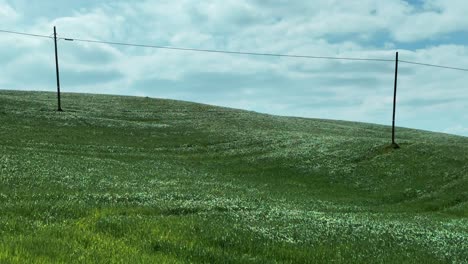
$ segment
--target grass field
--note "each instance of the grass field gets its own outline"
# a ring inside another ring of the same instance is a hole
[[[145,98],[78,94],[62,94],[64,112],[55,112],[55,93],[0,91],[0,263],[302,263],[468,263],[468,138],[408,129],[396,129],[401,150],[389,148],[391,128],[371,124],[274,116],[186,102]]]

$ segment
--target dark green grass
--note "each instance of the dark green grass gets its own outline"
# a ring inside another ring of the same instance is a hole
[[[389,148],[390,127],[350,122],[271,116],[251,112],[169,100],[97,95],[63,94],[63,113],[54,112],[56,99],[54,93],[0,91],[0,262],[13,263],[68,263],[72,262],[119,263],[269,263],[273,262],[294,263],[463,263],[468,261],[468,138],[401,128],[396,129],[400,149]]]

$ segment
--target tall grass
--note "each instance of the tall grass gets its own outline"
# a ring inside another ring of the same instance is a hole
[[[390,128],[383,126],[337,121],[279,117],[185,102],[144,98],[77,94],[63,94],[63,113],[54,112],[55,96],[51,93],[0,91],[0,263],[84,263],[273,263],[468,263],[468,138],[399,128],[397,136],[402,149],[388,149]]]

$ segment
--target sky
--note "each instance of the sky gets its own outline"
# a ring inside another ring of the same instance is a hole
[[[372,58],[394,60],[397,50],[401,60],[464,68],[468,68],[468,2],[464,0],[367,0],[353,1],[331,0],[314,1],[268,0],[182,0],[178,1],[154,0],[129,1],[109,0],[53,1],[0,0],[0,29],[51,36],[56,25],[59,37],[97,40],[188,48],[317,56]],[[58,44],[62,91],[143,96],[191,101],[279,115],[355,121],[391,125],[395,62],[391,61],[348,61],[221,54],[121,46],[60,40]],[[468,72],[422,66],[399,62],[396,122],[399,126],[468,136]],[[0,33],[0,89],[56,91],[53,40]]]

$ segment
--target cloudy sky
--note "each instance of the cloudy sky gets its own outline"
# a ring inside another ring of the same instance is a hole
[[[108,0],[54,1],[0,0],[0,29],[47,35],[52,35],[53,25],[57,26],[59,37],[65,37],[190,48],[301,55],[393,59],[397,50],[402,60],[468,68],[468,2],[464,0],[368,0],[352,1],[332,0],[312,1],[270,0],[179,0],[128,1]],[[101,44],[59,41],[59,50],[62,87],[63,91],[131,95],[178,99],[239,108],[274,114],[391,124],[394,68],[394,62],[345,61],[232,55],[116,46]],[[450,133],[468,136],[468,72],[436,68],[400,63],[397,117],[397,125],[407,127]],[[0,89],[52,91],[56,89],[52,40],[0,33]]]

